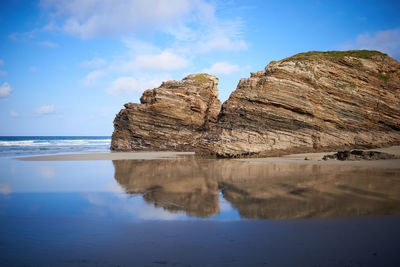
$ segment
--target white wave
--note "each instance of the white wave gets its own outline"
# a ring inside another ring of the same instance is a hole
[[[7,147],[41,147],[56,146],[54,147],[61,146],[104,146],[112,144],[110,139],[87,139],[85,140],[35,140],[13,141],[0,141],[0,146]]]

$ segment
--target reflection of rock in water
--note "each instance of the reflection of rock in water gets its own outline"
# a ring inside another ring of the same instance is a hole
[[[142,193],[147,201],[171,211],[183,211],[192,216],[206,217],[219,213],[218,202],[218,188],[222,191],[223,195],[239,212],[243,218],[281,219],[333,217],[368,215],[383,215],[400,214],[400,170],[373,169],[344,166],[326,166],[283,163],[271,163],[241,162],[233,160],[159,160],[137,161],[131,161],[113,161],[115,168],[115,178],[128,193]]]
[[[208,178],[203,174],[197,161],[191,160],[149,160],[145,161],[123,160],[113,162],[115,169],[115,178],[127,192],[132,194],[141,193],[146,201],[150,203],[154,203],[156,207],[162,207],[172,212],[181,211],[185,211],[189,216],[204,217],[209,217],[219,212],[218,203],[218,186],[216,181]]]
[[[303,218],[336,217],[346,216],[375,215],[400,214],[400,171],[387,171],[376,169],[368,169],[348,167],[286,164],[274,164],[268,168],[261,164],[253,164],[246,175],[239,179],[234,178],[230,181],[220,183],[224,197],[234,205],[243,217],[250,218],[286,219]],[[266,176],[260,177],[264,169]],[[239,173],[234,169],[232,173]]]

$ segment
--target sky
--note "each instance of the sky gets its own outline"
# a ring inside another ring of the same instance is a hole
[[[143,90],[157,87],[165,80],[180,80],[189,74],[206,72],[219,77],[219,99],[224,102],[236,87],[239,80],[250,76],[250,72],[263,70],[270,61],[282,59],[300,52],[359,49],[380,50],[400,61],[400,1],[267,1],[149,0],[44,0],[40,1],[0,0],[0,136],[63,135],[111,135],[113,130],[113,119],[126,102],[138,103]]]

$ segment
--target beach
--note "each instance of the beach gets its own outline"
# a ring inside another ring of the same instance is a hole
[[[279,157],[257,158],[250,158],[234,159],[240,161],[274,163],[284,163],[305,164],[329,166],[350,166],[397,169],[400,168],[400,159],[384,160],[345,161],[333,160],[322,160],[323,156],[333,154],[336,152],[322,152],[320,153],[306,153],[292,154]],[[194,157],[196,153],[192,152],[109,152],[105,153],[88,153],[76,154],[54,155],[44,156],[26,157],[20,159],[30,161],[71,161],[94,160],[141,160],[164,159]],[[400,146],[390,146],[392,147],[372,149],[366,151],[375,151],[393,154],[393,155],[400,156]],[[305,160],[307,158],[310,160]]]
[[[222,159],[198,158],[191,152],[107,152],[83,153],[40,155],[0,159],[0,236],[0,264],[7,266],[33,265],[38,266],[259,266],[397,266],[400,261],[395,245],[400,239],[400,232],[397,226],[400,221],[400,160],[349,161],[321,160],[326,153],[297,154],[271,158],[241,159]],[[400,146],[374,150],[400,155]]]

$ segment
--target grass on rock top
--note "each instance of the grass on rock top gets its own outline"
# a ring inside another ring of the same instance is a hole
[[[208,75],[209,74],[201,73],[199,75],[198,73],[195,77],[195,80],[200,83],[203,83],[208,82],[211,80],[207,77]]]
[[[281,60],[281,62],[284,62],[290,60],[301,60],[314,59],[323,58],[340,59],[346,57],[350,57],[366,59],[370,59],[373,57],[378,56],[383,57],[387,57],[388,55],[378,51],[368,50],[351,50],[349,51],[328,51],[324,52],[320,51],[313,51],[302,53],[297,54],[293,56]]]

